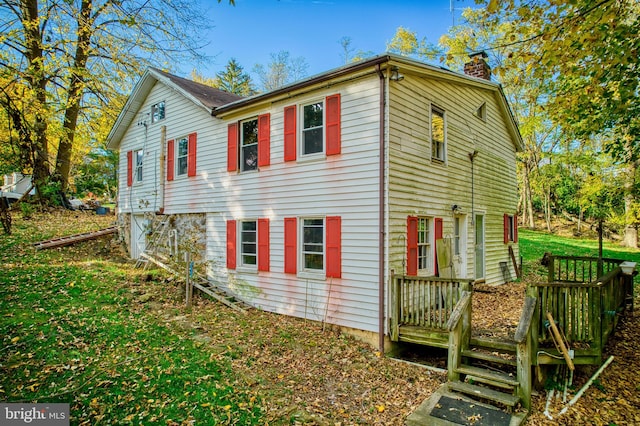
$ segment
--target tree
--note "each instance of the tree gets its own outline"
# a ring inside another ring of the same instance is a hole
[[[426,37],[419,40],[416,33],[402,27],[399,27],[391,41],[387,43],[386,50],[403,56],[414,57],[425,60],[431,60],[437,57],[440,52],[438,47],[427,41]]]
[[[36,0],[0,0],[0,17],[4,23],[3,36],[0,40],[1,81],[13,80],[11,91],[5,90],[1,105],[12,118],[11,122],[20,140],[19,147],[29,152],[21,156],[31,160],[23,163],[23,168],[32,170],[38,193],[52,174],[63,190],[67,187],[80,125],[83,129],[92,125],[88,120],[97,111],[110,117],[109,123],[113,121],[124,96],[143,69],[150,65],[179,62],[183,59],[203,60],[198,48],[204,45],[190,28],[202,28],[207,24],[196,3],[181,0],[54,0],[41,4]],[[57,147],[55,165],[50,164],[50,156]],[[57,140],[57,146],[50,142]]]
[[[271,54],[271,61],[266,67],[261,64],[256,64],[253,70],[260,78],[262,91],[269,91],[274,90],[292,82],[299,80],[307,76],[308,65],[306,61],[303,57],[291,58],[289,51],[279,51],[281,52]]]
[[[640,31],[640,3],[633,0],[577,0],[569,2],[535,0],[524,3],[513,0],[503,1],[500,8],[497,0],[486,1],[485,22],[509,22],[506,44],[513,49],[512,54],[516,56],[532,70],[534,76],[539,78],[553,76],[545,80],[549,97],[547,110],[554,122],[561,126],[566,134],[584,140],[595,135],[604,135],[607,142],[604,147],[614,160],[624,165],[626,179],[623,186],[627,216],[624,239],[625,245],[637,247],[637,224],[634,220],[633,207],[637,199],[636,186],[640,156],[640,99],[637,95],[640,90],[640,67],[638,61],[640,42],[637,35]]]
[[[227,64],[224,71],[217,73],[215,78],[207,78],[199,74],[194,70],[191,76],[192,80],[224,91],[242,96],[250,96],[256,93],[250,75],[244,72],[243,67],[232,57]]]

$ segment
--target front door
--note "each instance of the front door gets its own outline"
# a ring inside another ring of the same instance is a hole
[[[474,216],[475,222],[475,280],[483,279],[485,276],[485,249],[484,242],[485,238],[484,231],[484,216],[477,214]]]
[[[146,228],[147,222],[144,217],[144,215],[131,215],[131,227],[130,254],[132,259],[138,259],[141,253],[145,251],[146,245]]]

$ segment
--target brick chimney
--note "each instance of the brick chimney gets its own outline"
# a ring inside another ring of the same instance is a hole
[[[491,80],[491,70],[485,60],[488,56],[485,51],[481,51],[476,53],[470,54],[470,61],[464,65],[464,73],[470,76],[487,80]]]

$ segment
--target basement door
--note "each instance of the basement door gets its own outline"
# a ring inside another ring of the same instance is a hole
[[[474,214],[475,230],[475,274],[475,280],[483,279],[485,276],[485,236],[484,215],[478,214]]]
[[[132,259],[138,259],[146,247],[146,234],[145,230],[147,225],[147,221],[145,220],[144,215],[132,215],[131,218],[130,251],[130,255]]]

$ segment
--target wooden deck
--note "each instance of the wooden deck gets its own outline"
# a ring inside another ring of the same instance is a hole
[[[449,385],[463,393],[479,393],[500,404],[512,406],[515,397],[526,410],[530,407],[531,392],[533,381],[532,367],[567,363],[551,337],[549,314],[571,350],[572,363],[579,365],[602,363],[605,344],[617,325],[620,316],[633,305],[633,276],[623,273],[619,265],[623,260],[560,256],[549,258],[549,282],[528,285],[519,323],[511,342],[478,341],[472,337],[471,311],[473,290],[471,280],[392,276],[392,297],[391,340],[398,342],[407,342],[448,349]],[[487,378],[493,376],[474,366],[474,359],[516,368],[513,381]],[[497,393],[476,389],[470,383],[484,381],[503,389]],[[474,378],[471,382],[465,382],[466,375]],[[495,353],[506,354],[502,358]]]

